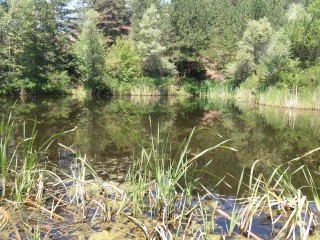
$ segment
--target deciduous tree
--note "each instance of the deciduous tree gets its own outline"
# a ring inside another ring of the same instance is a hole
[[[116,40],[115,44],[113,44],[107,53],[106,62],[106,72],[108,80],[114,88],[120,82],[133,83],[135,78],[140,77],[142,72],[141,70],[140,63],[141,59],[138,53],[136,48],[126,39],[118,37]]]
[[[260,63],[261,57],[266,51],[272,35],[272,27],[270,22],[265,18],[258,21],[254,20],[249,21],[247,28],[243,35],[242,40],[238,44],[238,49],[235,60],[234,62],[228,65],[228,75],[235,80],[236,86],[242,82],[253,73],[255,72],[256,66]]]

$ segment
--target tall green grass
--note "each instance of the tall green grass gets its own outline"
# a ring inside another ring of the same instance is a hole
[[[238,225],[240,233],[245,233],[249,236],[252,235],[256,238],[252,228],[252,223],[253,219],[262,214],[269,217],[270,225],[270,229],[278,229],[273,234],[274,239],[290,238],[295,239],[298,233],[300,239],[307,239],[313,227],[317,225],[317,220],[316,213],[313,212],[309,204],[310,200],[314,201],[319,212],[319,198],[317,192],[318,190],[313,182],[311,173],[306,166],[299,163],[301,159],[313,153],[316,150],[313,150],[301,157],[292,160],[286,163],[276,166],[272,166],[273,170],[269,176],[262,173],[255,174],[255,166],[258,161],[253,164],[250,174],[248,183],[243,182],[243,177],[238,184],[244,186],[246,190],[241,197],[242,201],[235,204],[230,218],[229,235],[231,235],[235,225]],[[302,186],[298,188],[294,185],[292,179],[299,174],[304,174],[313,194],[314,199],[308,199],[306,194]]]
[[[170,140],[170,131],[165,131],[161,132],[159,125],[155,135],[151,134],[149,144],[145,145],[139,140],[140,150],[139,154],[135,154],[131,168],[129,172],[128,179],[132,186],[132,196],[133,212],[136,217],[145,210],[149,211],[151,217],[160,221],[167,231],[166,236],[170,236],[168,224],[174,221],[176,228],[176,237],[181,233],[182,227],[182,222],[186,217],[190,219],[194,218],[196,209],[199,209],[204,222],[206,223],[207,229],[211,229],[205,218],[202,201],[192,202],[191,199],[194,193],[194,188],[198,180],[196,162],[204,155],[208,152],[218,148],[223,148],[232,149],[223,145],[228,141],[224,141],[217,145],[202,151],[195,155],[189,155],[189,149],[193,136],[203,129],[194,128],[188,137],[181,144],[177,152],[173,152]]]
[[[159,89],[158,89],[154,86],[141,85],[137,85],[130,88],[130,90],[129,95],[134,96],[158,96],[163,95]]]
[[[11,139],[11,135],[13,127],[13,122],[11,118],[11,112],[6,120],[4,115],[2,115],[2,116],[0,124],[0,156],[2,180],[2,194],[1,192],[2,197],[4,197],[6,193],[6,189],[7,179],[12,158],[10,158],[9,153],[9,146]]]
[[[242,86],[241,86],[237,88],[236,87],[234,97],[236,100],[249,102],[253,102],[253,103],[257,101],[257,97],[259,96],[257,92],[255,96],[252,92],[252,89],[249,89]]]
[[[33,126],[29,135],[27,132],[26,122],[23,123],[22,130],[22,139],[18,143],[13,141],[17,139],[12,138],[12,132],[14,127],[14,122],[12,118],[11,112],[6,119],[3,115],[0,124],[0,155],[2,182],[2,198],[6,197],[7,193],[7,188],[8,182],[14,183],[14,188],[11,187],[9,196],[14,193],[16,202],[21,202],[30,195],[31,190],[34,186],[35,182],[43,177],[43,170],[47,168],[40,164],[41,157],[45,155],[48,148],[56,139],[65,134],[75,130],[74,129],[56,134],[48,139],[40,146],[36,149],[34,142],[36,138],[37,134],[36,128],[37,122],[33,120]]]
[[[235,93],[229,86],[220,84],[215,84],[213,85],[206,86],[204,87],[200,87],[199,94],[200,97],[219,98],[220,99],[233,99],[235,95]]]
[[[320,110],[320,92],[316,89],[300,89],[290,90],[285,88],[271,87],[268,88],[264,91],[258,92],[241,86],[235,90],[234,95],[234,99],[241,101],[243,100],[253,102],[262,105],[278,107],[287,108],[297,109]]]
[[[319,91],[315,90],[303,90],[297,89],[293,91],[289,91],[288,89],[271,87],[264,92],[260,94],[259,99],[259,104],[280,107],[292,108],[301,109],[320,110],[320,95]]]

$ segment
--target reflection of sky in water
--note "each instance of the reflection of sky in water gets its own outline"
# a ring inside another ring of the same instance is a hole
[[[150,140],[150,133],[156,134],[159,123],[161,129],[166,127],[171,129],[170,137],[172,144],[172,152],[174,153],[183,139],[187,137],[195,126],[207,128],[195,135],[190,145],[189,154],[194,155],[225,140],[230,139],[225,145],[235,148],[237,152],[226,149],[218,149],[210,152],[200,159],[198,163],[199,168],[212,161],[201,176],[206,186],[211,190],[227,195],[234,194],[237,184],[235,180],[239,177],[243,167],[248,174],[255,160],[260,159],[256,168],[257,172],[267,171],[269,163],[277,164],[304,154],[320,146],[320,113],[270,108],[253,108],[247,105],[231,103],[223,103],[216,100],[202,100],[192,99],[181,101],[171,98],[167,99],[159,98],[89,99],[79,100],[60,96],[56,98],[33,97],[23,102],[17,101],[13,115],[17,123],[21,123],[26,119],[30,131],[32,124],[31,119],[36,118],[39,123],[37,144],[42,143],[52,135],[62,131],[78,127],[78,133],[74,132],[59,138],[58,142],[76,148],[82,155],[86,154],[89,160],[98,170],[115,179],[117,174],[125,176],[130,165],[134,147],[139,154],[136,137],[140,139],[147,145]],[[62,168],[68,168],[72,160],[64,149],[56,143],[50,147],[50,160]],[[319,172],[318,159],[319,154],[315,153],[305,159],[312,172]],[[8,112],[16,99],[0,99],[0,112]],[[13,131],[18,141],[22,129],[21,125]],[[224,175],[227,183],[222,182],[217,188],[212,189]],[[152,122],[152,131],[150,125],[150,117]],[[298,177],[293,181],[300,182]]]

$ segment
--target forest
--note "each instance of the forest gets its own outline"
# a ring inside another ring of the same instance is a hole
[[[0,94],[73,94],[82,91],[93,95],[102,94],[125,95],[207,95],[216,90],[240,92],[244,95],[277,91],[285,91],[290,94],[307,93],[314,96],[320,89],[320,0],[196,0],[14,0],[0,0]]]

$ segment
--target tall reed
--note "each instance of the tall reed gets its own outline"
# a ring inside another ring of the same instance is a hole
[[[134,216],[136,216],[144,210],[148,210],[153,218],[160,220],[167,230],[170,221],[177,223],[177,230],[180,229],[182,218],[193,215],[191,213],[198,208],[203,209],[203,205],[191,201],[193,190],[198,178],[193,178],[197,171],[195,163],[208,152],[218,148],[223,148],[232,149],[223,145],[228,141],[224,141],[219,144],[193,155],[189,155],[189,148],[195,134],[202,130],[194,128],[188,137],[181,144],[177,152],[173,152],[173,148],[170,142],[170,130],[161,131],[158,124],[157,133],[155,136],[151,134],[149,144],[146,146],[138,139],[141,152],[138,156],[134,156],[132,165],[128,177],[128,181],[132,184],[132,189]],[[175,234],[179,234],[178,230]]]
[[[11,162],[11,160],[8,154],[10,141],[11,141],[11,135],[13,127],[12,115],[10,112],[8,119],[6,120],[4,115],[3,114],[1,119],[0,126],[0,160],[1,164],[2,184],[2,192],[1,194],[3,198],[6,194],[6,190],[7,178]]]
[[[201,87],[199,91],[199,96],[202,97],[217,98],[226,100],[231,99],[235,97],[235,93],[233,89],[232,91],[229,86],[223,85],[216,84],[216,85],[209,87],[207,87],[204,91]]]
[[[235,206],[232,217],[239,227],[239,231],[249,236],[252,235],[252,220],[261,214],[268,215],[270,220],[270,229],[280,228],[274,235],[274,239],[281,239],[285,237],[290,238],[295,238],[298,233],[301,239],[307,239],[313,226],[318,225],[315,216],[311,209],[307,197],[303,192],[301,188],[296,188],[291,180],[298,174],[304,174],[310,186],[315,198],[317,209],[319,206],[319,200],[315,186],[310,172],[304,165],[300,165],[299,162],[302,158],[311,154],[316,150],[309,152],[302,157],[297,158],[283,164],[276,166],[272,166],[273,170],[271,174],[267,176],[262,173],[255,175],[257,160],[252,166],[248,184],[241,181],[240,182],[247,189],[242,196],[243,200],[237,212]],[[232,229],[234,225],[231,220],[230,229]],[[278,214],[275,214],[274,209],[277,209]],[[229,230],[229,235],[232,233]]]
[[[294,91],[290,91],[287,89],[280,89],[275,87],[271,87],[264,92],[260,94],[259,99],[259,104],[280,107],[292,108],[301,109],[320,110],[320,101],[319,92],[316,90],[305,90],[295,89]]]

